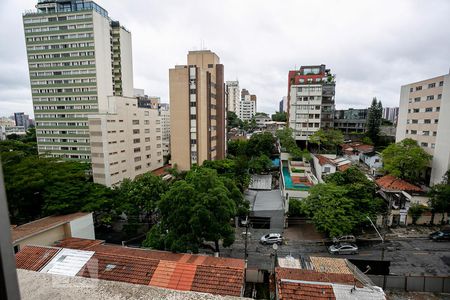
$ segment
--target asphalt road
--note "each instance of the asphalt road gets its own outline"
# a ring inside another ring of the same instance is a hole
[[[428,275],[446,275],[450,274],[450,242],[434,242],[424,238],[403,238],[389,241],[385,243],[385,252],[384,259],[391,261],[390,273],[399,275],[401,274]],[[270,270],[273,266],[274,259],[273,257],[274,251],[271,245],[261,245],[259,242],[260,237],[268,232],[268,230],[260,229],[250,229],[251,235],[248,241],[248,267]],[[320,242],[312,241],[300,241],[286,240],[284,244],[278,247],[277,253],[278,257],[283,257],[289,255],[296,257],[303,255],[316,256],[334,256],[327,252],[327,247]],[[355,255],[339,255],[334,257],[370,260],[381,260],[382,249],[381,244],[359,245],[359,254]],[[244,258],[244,250],[245,240],[241,233],[246,230],[241,228],[237,230],[236,241],[230,249],[223,249],[221,255],[229,257],[240,258]]]

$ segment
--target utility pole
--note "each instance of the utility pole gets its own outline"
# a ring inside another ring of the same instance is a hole
[[[385,250],[384,239],[383,237],[378,230],[372,221],[369,216],[366,216],[366,217],[370,222],[373,227],[376,231],[380,238],[382,242],[382,246],[381,261],[384,261],[384,254]]]

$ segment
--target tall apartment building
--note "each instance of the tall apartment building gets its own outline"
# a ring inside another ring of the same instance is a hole
[[[386,120],[388,120],[395,124],[397,121],[399,111],[399,107],[384,107],[382,113],[382,118]]]
[[[45,153],[51,156],[90,161],[91,157],[88,124],[88,115],[108,110],[108,96],[133,96],[133,84],[131,56],[131,34],[116,21],[111,21],[106,10],[90,0],[38,0],[35,11],[23,13],[23,19],[36,127],[39,154]]]
[[[219,58],[215,53],[209,50],[189,51],[187,58],[187,65],[178,65],[169,70],[170,111],[171,121],[171,152],[172,163],[176,164],[180,170],[189,170],[193,164],[201,164],[206,160],[224,159],[225,155],[226,128],[225,123],[226,111],[224,77],[224,67]]]
[[[162,135],[162,140],[163,156],[167,156],[171,152],[170,141],[170,107],[168,103],[162,103],[160,106],[161,131]]]
[[[256,113],[257,103],[257,99],[256,95],[250,94],[248,90],[246,89],[242,89],[241,94],[241,99],[238,104],[238,112],[237,114],[239,118],[243,121],[249,121],[254,117]]]
[[[226,81],[227,97],[227,111],[230,111],[235,113],[238,114],[239,105],[240,99],[240,94],[239,81]]]
[[[430,186],[439,183],[444,175],[450,167],[450,74],[436,77],[405,85],[401,87],[400,103],[396,135],[396,143],[406,138],[411,138],[417,141],[421,147],[433,156],[432,162],[426,176],[430,178]]]
[[[307,141],[310,135],[322,128],[332,128],[333,124],[335,85],[334,77],[324,64],[312,66],[303,66],[298,70],[290,70],[288,76],[288,119],[289,127],[293,129],[295,139],[301,141]]]
[[[283,96],[281,101],[279,103],[279,112],[287,112],[287,97],[285,96]]]
[[[108,108],[104,111],[97,114],[92,114],[88,116],[92,166],[92,170],[94,182],[108,186],[113,186],[118,184],[126,178],[132,179],[139,175],[153,170],[162,167],[163,163],[163,155],[161,121],[159,114],[158,109],[153,109],[138,107],[136,98],[132,97],[113,96],[108,98]]]
[[[28,115],[27,115],[23,112],[15,112],[14,115],[15,125],[18,126],[23,126],[25,130],[26,131],[30,125],[30,119]]]
[[[366,130],[366,126],[368,113],[368,109],[356,109],[350,108],[346,110],[335,110],[334,117],[334,129],[340,129],[344,134],[357,133],[364,133]]]

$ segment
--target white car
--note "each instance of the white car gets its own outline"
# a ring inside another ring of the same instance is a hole
[[[358,252],[358,248],[355,244],[349,243],[339,243],[337,244],[331,245],[328,249],[331,254],[357,254]]]
[[[265,245],[266,244],[276,244],[281,245],[283,240],[283,238],[281,234],[277,233],[270,233],[261,237],[260,242]]]

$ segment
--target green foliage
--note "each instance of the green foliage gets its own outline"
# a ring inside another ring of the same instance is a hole
[[[325,129],[319,129],[319,130],[309,137],[309,142],[313,144],[318,144],[319,154],[322,147],[323,148],[329,151],[333,149],[334,150],[336,150],[338,146],[342,144],[344,142],[344,138],[342,132],[339,130],[329,129],[323,130]]]
[[[229,131],[232,128],[241,128],[243,127],[243,123],[234,112],[230,111],[228,111],[227,114],[227,126]]]
[[[413,181],[419,180],[421,170],[427,167],[432,157],[418,145],[416,140],[411,139],[404,139],[403,141],[390,145],[382,151],[384,170],[397,177]]]
[[[187,173],[185,180],[180,180],[174,183],[158,202],[158,206],[161,219],[159,223],[152,228],[143,244],[145,246],[178,252],[185,252],[190,250],[196,253],[204,241],[211,241],[215,243],[215,251],[219,251],[219,240],[222,240],[224,247],[230,246],[234,241],[234,231],[229,221],[237,214],[236,201],[242,199],[242,195],[230,179],[218,176],[216,171],[205,167],[196,167]]]
[[[383,110],[381,101],[377,101],[376,97],[374,97],[372,101],[371,105],[368,109],[367,126],[367,131],[366,135],[373,141],[376,146],[378,143],[380,131],[380,127],[382,122],[382,110]]]
[[[276,136],[280,141],[281,146],[283,149],[291,154],[293,160],[300,160],[305,159],[303,160],[307,161],[311,160],[311,156],[307,150],[306,149],[302,150],[298,147],[293,137],[293,131],[291,128],[287,127],[286,128],[279,130],[276,132]]]
[[[248,157],[264,155],[269,156],[275,151],[275,139],[270,132],[262,132],[264,133],[253,134],[249,140],[247,146],[246,153]]]
[[[369,145],[373,145],[373,141],[369,138],[371,137],[365,136],[367,137],[363,137],[361,141],[362,141],[362,143]]]
[[[429,210],[427,206],[421,204],[415,203],[416,204],[412,204],[408,211],[408,214],[411,215],[412,219],[412,224],[416,224],[417,221],[423,213]]]
[[[288,213],[290,217],[303,217],[307,216],[307,214],[305,210],[305,206],[303,202],[304,201],[299,200],[291,199],[289,201],[289,211]]]
[[[283,122],[287,122],[287,113],[285,112],[277,112],[274,114],[272,114],[271,119],[272,117],[272,121]]]
[[[441,183],[433,186],[428,193],[429,199],[429,204],[431,208],[433,213],[434,218],[434,213],[439,212],[437,213],[442,213],[442,218],[441,222],[445,221],[444,220],[444,213],[450,213],[450,185],[446,176],[444,176],[444,181]]]
[[[270,171],[270,170],[272,166],[272,162],[269,157],[265,156],[267,155],[262,154],[261,156],[257,157],[252,157],[252,158],[249,163],[249,169],[251,173],[257,174],[261,174],[261,173]]]
[[[233,159],[228,159],[209,161],[208,160],[204,161],[203,166],[204,167],[216,170],[219,175],[232,179],[240,191],[244,191],[248,186],[250,182],[250,176],[248,170],[248,160],[246,156],[239,155],[241,156],[236,157]]]
[[[247,155],[248,141],[244,140],[229,140],[227,144],[227,151],[229,156],[234,157],[243,156]]]
[[[304,211],[308,212],[317,228],[330,236],[337,236],[350,233],[367,221],[366,216],[375,217],[377,212],[381,210],[383,204],[382,200],[376,197],[375,190],[375,184],[371,181],[359,170],[356,167],[352,167],[343,172],[338,172],[331,174],[324,179],[326,183],[317,185],[310,189],[310,195],[304,200]]]

